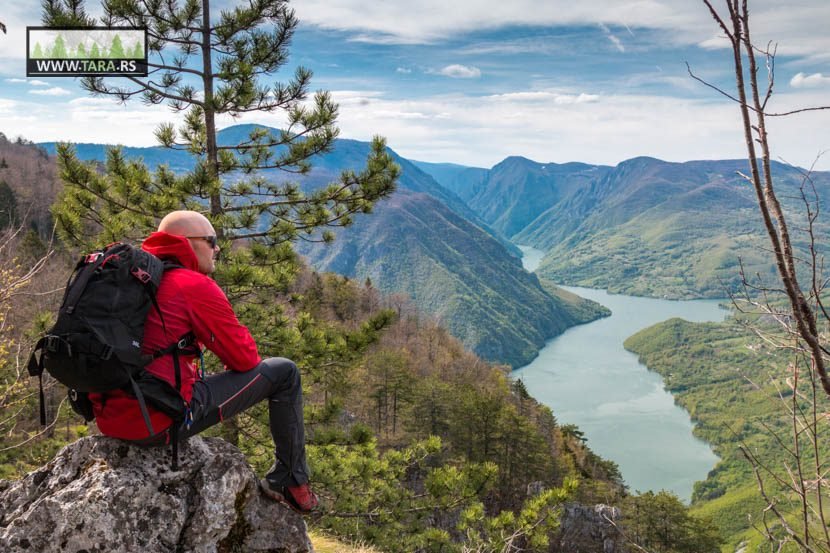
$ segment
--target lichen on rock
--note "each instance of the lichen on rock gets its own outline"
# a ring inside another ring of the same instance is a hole
[[[11,552],[85,552],[130,553],[145,551],[159,553],[262,553],[267,552],[304,553],[312,551],[303,518],[287,508],[264,497],[259,491],[257,478],[240,451],[222,439],[194,437],[182,444],[179,470],[172,471],[169,448],[142,449],[111,438],[97,436],[84,438],[63,448],[51,462],[17,482],[0,482],[0,550]]]

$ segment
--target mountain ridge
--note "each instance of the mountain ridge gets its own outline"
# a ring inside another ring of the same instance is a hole
[[[559,177],[544,174],[542,168],[548,165],[521,158],[508,158],[512,167],[529,167],[529,172],[495,186],[480,186],[468,202],[485,221],[501,232],[506,232],[514,243],[531,246],[547,252],[538,270],[540,276],[561,284],[603,288],[615,293],[674,298],[724,297],[740,285],[740,258],[748,274],[767,274],[775,269],[764,250],[765,238],[753,190],[742,175],[750,172],[747,160],[695,160],[673,163],[644,155],[624,161],[613,167],[600,167],[591,178],[580,165],[558,165]],[[805,226],[803,205],[798,199],[808,171],[772,161],[772,168],[785,208],[795,224],[794,230]],[[829,201],[830,172],[814,172],[809,176],[822,203]],[[532,220],[511,207],[520,204],[535,204]],[[516,193],[535,175],[543,181]],[[809,183],[804,190],[807,199],[813,199]],[[803,248],[808,238],[802,235],[797,238]],[[491,174],[483,179],[492,185],[494,178]],[[505,216],[513,218],[506,225]]]

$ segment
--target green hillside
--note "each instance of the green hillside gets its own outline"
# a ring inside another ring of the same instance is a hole
[[[647,158],[638,158],[621,164],[606,178],[596,184],[596,202],[579,226],[566,235],[553,223],[558,207],[548,211],[548,221],[539,220],[525,232],[526,243],[533,245],[532,237],[561,235],[561,241],[547,246],[548,252],[538,270],[540,275],[560,283],[606,288],[613,292],[674,298],[705,297],[723,297],[739,283],[739,263],[742,259],[747,274],[769,274],[774,268],[765,249],[766,244],[752,189],[736,172],[746,170],[746,161],[669,163]],[[775,168],[781,198],[789,215],[796,226],[803,228],[805,211],[800,192],[804,177],[799,170],[776,163]],[[821,197],[827,195],[828,174],[816,174],[814,178]],[[804,245],[805,233],[796,231],[794,239]]]
[[[590,301],[572,298],[567,302],[546,293],[536,277],[523,270],[518,260],[507,254],[498,242],[430,196],[400,191],[389,200],[380,204],[370,217],[362,218],[353,227],[340,231],[336,241],[326,246],[299,244],[299,250],[319,269],[362,279],[368,278],[383,291],[405,293],[422,309],[435,316],[468,347],[486,359],[504,362],[516,367],[529,362],[546,340],[571,326],[603,316],[602,308]]]
[[[765,342],[734,321],[702,324],[673,319],[644,330],[626,340],[625,347],[637,354],[650,369],[659,372],[678,403],[688,410],[695,423],[695,434],[709,443],[721,459],[705,480],[696,484],[693,497],[693,512],[714,518],[729,543],[724,551],[734,552],[739,544],[747,543],[746,552],[762,551],[763,537],[752,526],[752,522],[760,523],[766,503],[761,498],[753,468],[741,452],[740,446],[748,447],[762,464],[789,482],[787,468],[794,470],[792,460],[785,451],[794,447],[791,429],[793,422],[788,413],[793,396],[788,380],[792,373],[787,367],[792,358],[781,350],[770,349]],[[789,495],[765,473],[765,484],[783,512],[793,514],[796,507]],[[830,452],[830,427],[819,425],[820,458],[826,463]],[[803,435],[801,444],[806,474],[810,474],[815,458]],[[816,408],[820,414],[830,410],[830,401],[822,395]],[[808,409],[808,401],[798,401],[799,408]],[[801,389],[807,394],[806,384]]]
[[[520,157],[509,157],[491,169],[485,182],[480,191],[467,202],[486,222],[506,237],[517,242],[515,236],[535,220],[550,206],[562,201],[601,176],[608,168],[577,163],[559,164],[550,163],[542,164]]]

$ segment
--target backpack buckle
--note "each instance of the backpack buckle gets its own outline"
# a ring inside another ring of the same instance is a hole
[[[183,350],[188,347],[189,343],[189,337],[182,337],[177,343],[177,347],[179,350]]]
[[[59,351],[61,339],[57,336],[53,335],[48,335],[45,337],[45,341],[44,345],[46,350],[52,353],[56,353]]]
[[[84,262],[86,264],[94,263],[97,259],[103,255],[103,253],[101,252],[96,252],[85,255]]]
[[[53,353],[59,353],[61,349],[61,345],[64,344],[64,349],[69,357],[72,357],[72,349],[70,343],[57,335],[48,335],[44,337],[44,346],[47,351]]]
[[[131,274],[144,284],[147,284],[152,278],[151,274],[144,270],[139,267],[132,267]]]

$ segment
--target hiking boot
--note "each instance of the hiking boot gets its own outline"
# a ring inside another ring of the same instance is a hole
[[[309,484],[305,483],[297,486],[275,487],[267,478],[263,478],[260,482],[260,486],[266,496],[286,505],[295,511],[301,514],[308,514],[316,510],[318,506],[318,498],[311,489]]]

